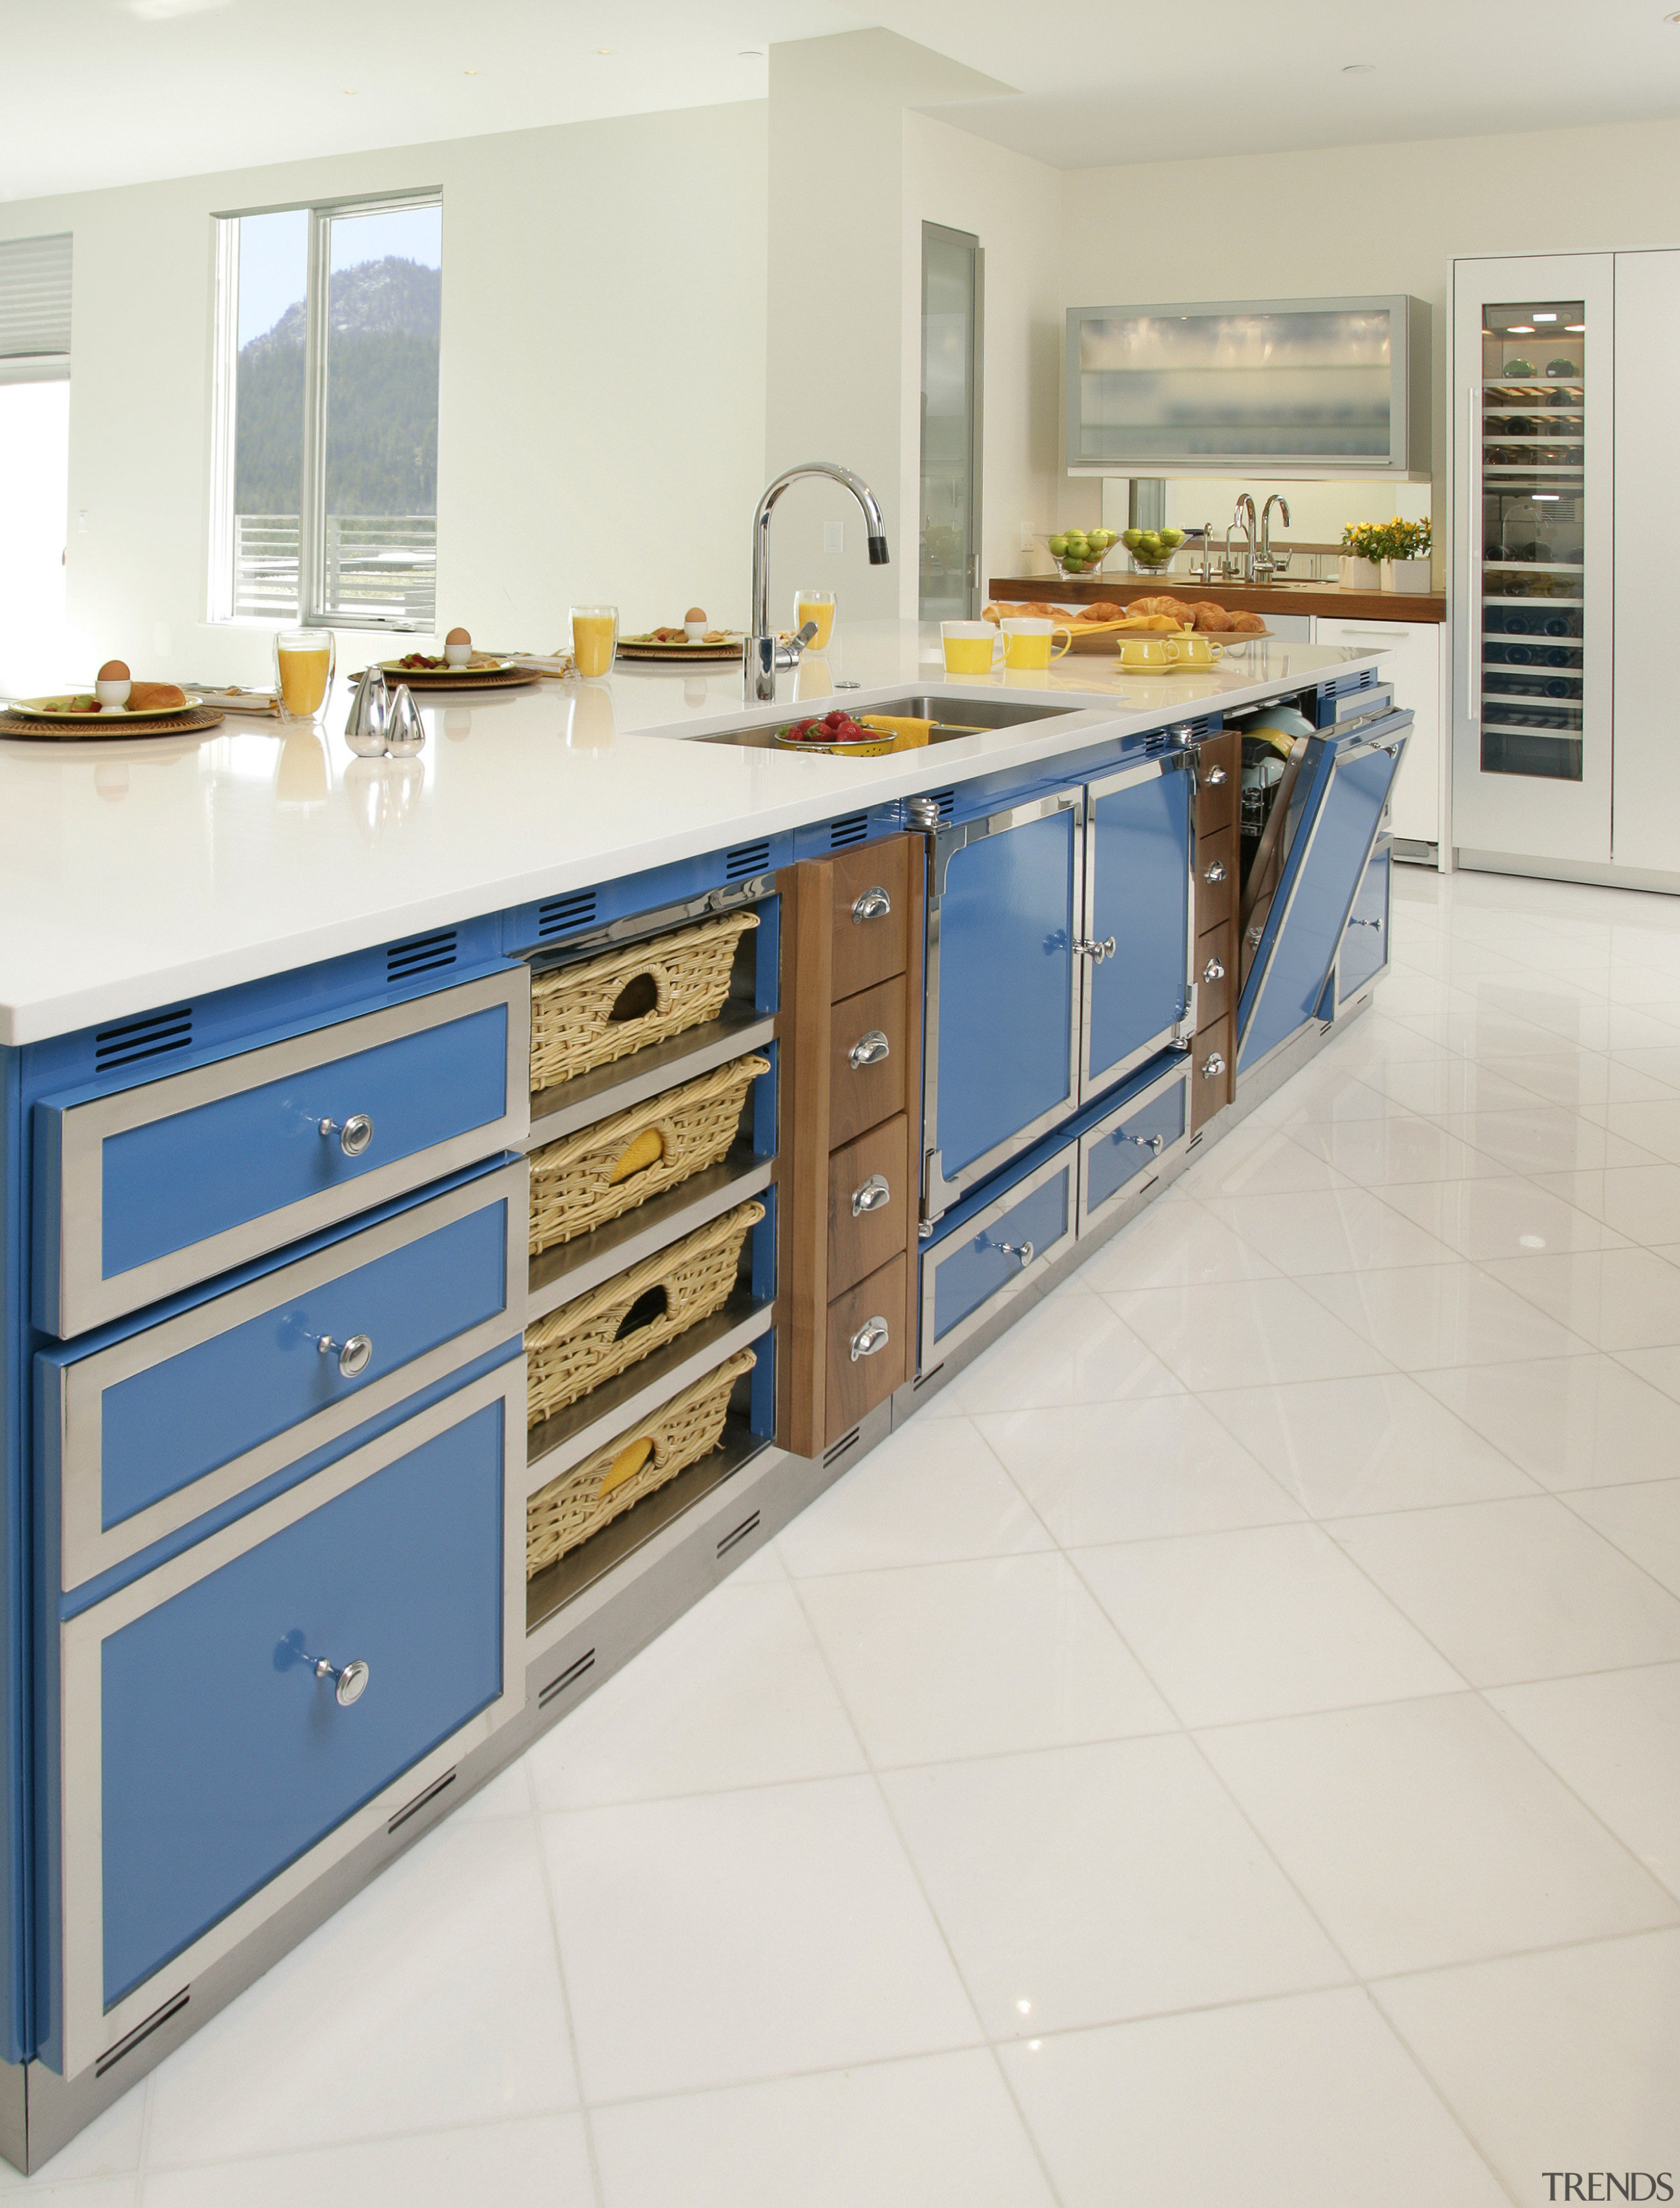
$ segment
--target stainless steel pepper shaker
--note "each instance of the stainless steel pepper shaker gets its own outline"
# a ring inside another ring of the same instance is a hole
[[[385,675],[378,665],[369,664],[358,681],[344,733],[350,749],[359,757],[381,757],[386,750],[391,701]]]

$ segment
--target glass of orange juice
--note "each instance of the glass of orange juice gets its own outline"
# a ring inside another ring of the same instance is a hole
[[[836,602],[834,591],[801,587],[795,594],[795,633],[807,622],[814,623],[817,631],[809,649],[819,651],[825,650],[830,643],[835,617]]]
[[[314,722],[324,712],[336,664],[335,637],[331,630],[299,628],[276,632],[273,647],[277,696],[281,717],[289,721]]]
[[[572,607],[571,613],[573,657],[579,675],[589,679],[598,679],[611,672],[616,645],[618,611],[615,606],[599,604]]]

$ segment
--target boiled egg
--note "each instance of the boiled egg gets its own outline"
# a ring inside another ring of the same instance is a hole
[[[447,634],[444,645],[444,658],[450,667],[465,666],[471,658],[473,647],[470,633],[465,627],[456,627]]]
[[[684,617],[685,633],[689,642],[701,641],[708,630],[708,619],[704,609],[691,605]]]
[[[108,709],[119,710],[126,705],[131,691],[130,670],[127,664],[117,658],[104,663],[99,670],[94,687],[94,693],[101,705]]]

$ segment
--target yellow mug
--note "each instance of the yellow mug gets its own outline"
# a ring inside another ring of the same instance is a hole
[[[1224,648],[1222,643],[1199,633],[1184,635],[1176,640],[1180,647],[1181,663],[1187,665],[1215,665],[1223,657]]]
[[[1003,641],[991,624],[984,621],[942,621],[940,630],[945,667],[947,675],[978,675],[991,672]]]
[[[1007,668],[1020,669],[1043,669],[1071,649],[1071,633],[1068,626],[1041,617],[1005,618],[1000,625],[1005,644],[1005,663]],[[1052,648],[1058,635],[1064,639],[1059,648]]]
[[[1119,642],[1119,664],[1123,669],[1162,669],[1178,664],[1184,655],[1182,639],[1160,634],[1125,637]]]

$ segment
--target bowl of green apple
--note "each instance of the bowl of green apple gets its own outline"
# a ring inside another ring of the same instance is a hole
[[[1119,540],[1117,532],[1099,528],[1088,531],[1074,530],[1051,534],[1041,538],[1060,576],[1065,579],[1093,579],[1099,574],[1107,553]]]
[[[1174,555],[1185,541],[1185,532],[1167,526],[1155,530],[1126,529],[1119,537],[1131,558],[1133,573],[1161,573],[1169,567]]]

